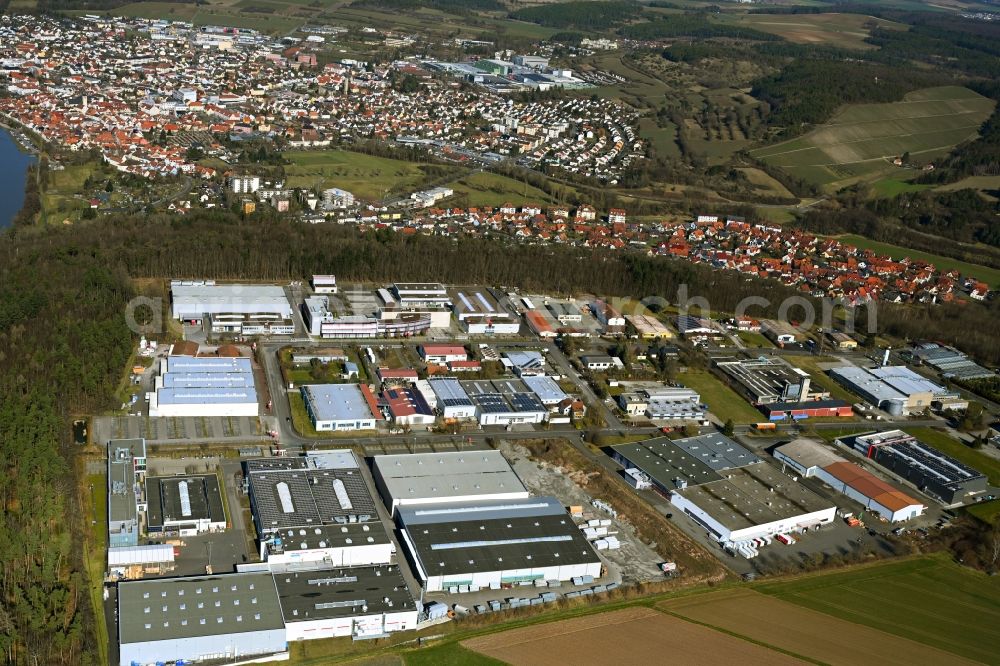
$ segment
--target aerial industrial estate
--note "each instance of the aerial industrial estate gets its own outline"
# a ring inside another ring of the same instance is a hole
[[[107,595],[118,615],[112,636],[120,664],[285,658],[296,641],[336,638],[372,639],[452,620],[606,593],[624,586],[685,576],[686,568],[642,542],[616,504],[631,496],[661,513],[681,538],[702,541],[727,568],[748,576],[769,562],[796,557],[791,543],[810,552],[865,540],[857,525],[883,523],[895,534],[937,521],[946,511],[992,498],[993,488],[984,474],[904,430],[936,418],[945,424],[962,397],[885,354],[869,358],[849,345],[837,345],[825,370],[795,362],[817,357],[809,330],[764,337],[784,356],[745,346],[737,323],[658,315],[635,304],[503,292],[487,287],[397,282],[386,287],[338,283],[334,275],[313,276],[310,287],[172,280],[170,308],[188,341],[165,344],[143,341],[139,349],[152,363],[133,368],[137,395],[112,434],[141,427],[156,440],[155,454],[146,436],[107,440]],[[626,439],[593,452],[618,494],[593,494],[584,486],[542,483],[546,464],[526,458],[517,441],[563,436],[571,448],[591,429],[611,427]],[[240,445],[239,459],[180,465],[167,452],[186,443],[155,434],[188,421],[223,422],[222,437]],[[422,317],[426,328],[413,334],[330,335],[311,325],[311,303],[323,297],[327,322],[359,317],[375,322]],[[665,381],[651,370],[650,355],[677,359],[679,345],[705,349],[711,358],[707,374],[690,370]],[[509,325],[508,332],[469,331],[466,322],[486,312]],[[847,427],[852,434],[825,438],[802,431],[811,422]],[[731,421],[735,401],[759,412],[759,420]],[[240,416],[261,424],[245,436],[229,430]],[[421,447],[415,434],[447,436],[444,445]],[[540,321],[559,333],[558,346],[537,329]],[[868,529],[875,543],[891,534]],[[282,327],[256,328],[270,318]]]
[[[755,663],[996,663],[1000,593],[1000,350],[995,335],[1000,259],[997,140],[1000,130],[1000,14],[977,0],[888,0],[870,5],[823,0],[804,2],[409,0],[164,2],[0,0],[0,168],[0,233],[1,659],[12,664],[167,666],[265,663],[476,664],[716,663],[738,659]]]

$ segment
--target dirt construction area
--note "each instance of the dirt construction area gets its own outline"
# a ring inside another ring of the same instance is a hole
[[[779,666],[804,663],[795,658],[684,620],[659,613],[649,608],[632,608],[623,610],[532,626],[476,638],[463,642],[465,647],[516,666],[542,666],[626,664],[686,663],[704,666],[728,666],[736,662],[746,666]]]
[[[721,591],[662,602],[657,607],[668,613],[742,637],[755,643],[769,646],[831,665],[871,663],[886,665],[936,664],[943,665],[977,663],[914,641],[888,634],[882,631],[836,618],[746,589]]]
[[[616,518],[592,505],[593,498],[576,484],[572,478],[564,474],[557,468],[544,462],[536,463],[528,458],[528,451],[520,446],[505,442],[500,447],[501,451],[511,464],[517,475],[533,495],[553,495],[567,506],[583,506],[583,519],[577,519],[578,523],[586,519],[613,519],[609,532],[616,532],[622,547],[615,550],[602,550],[598,553],[619,572],[623,583],[664,580],[664,575],[659,568],[661,557],[640,539],[632,525],[620,518]]]

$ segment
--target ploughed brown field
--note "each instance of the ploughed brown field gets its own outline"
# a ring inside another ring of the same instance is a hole
[[[963,665],[979,663],[924,644],[830,616],[747,589],[715,592],[662,602],[656,606],[669,613],[746,637],[747,639],[832,665],[878,664],[884,666],[896,664],[907,666],[914,664]]]
[[[516,666],[578,666],[632,663],[639,664],[672,663],[706,666],[730,666],[735,663],[745,666],[779,666],[804,663],[796,658],[687,621],[645,608],[633,608],[521,628],[467,640],[462,643],[465,647]]]

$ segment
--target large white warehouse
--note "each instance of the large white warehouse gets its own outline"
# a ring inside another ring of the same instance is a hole
[[[118,585],[119,666],[214,659],[234,660],[281,653],[286,651],[286,632],[274,581],[270,573],[243,573],[123,582]]]
[[[529,493],[501,453],[494,450],[479,451],[407,454],[374,456],[372,470],[376,486],[387,507],[394,513],[401,507],[437,503],[466,503],[479,500],[514,500],[527,498]]]
[[[259,416],[259,407],[251,360],[243,357],[229,358],[170,356],[160,361],[160,375],[156,378],[153,391],[148,394],[150,416],[177,417],[218,416]]]
[[[292,307],[282,287],[270,285],[232,284],[216,284],[211,281],[180,281],[176,280],[171,282],[172,312],[173,318],[184,321],[200,322],[206,316],[239,314],[246,315],[274,315],[286,320],[292,317]]]
[[[836,507],[764,462],[757,462],[743,467],[727,469],[722,478],[670,492],[671,503],[707,530],[721,543],[737,545],[762,537],[791,532],[797,533],[809,528],[834,522]]]
[[[921,515],[926,507],[917,500],[874,475],[864,468],[841,457],[817,442],[800,438],[776,448],[774,454],[776,459],[805,477],[815,476],[834,489],[862,505],[865,509],[876,513],[891,522],[899,522]]]
[[[376,400],[366,384],[316,384],[301,387],[301,392],[307,412],[312,420],[313,426],[317,431],[338,431],[371,430],[376,428],[376,421],[383,419]]]
[[[474,590],[542,580],[566,581],[579,576],[601,577],[602,561],[559,501],[552,497],[532,497],[519,500],[499,500],[403,507],[397,512],[404,542],[410,553],[418,575],[428,592],[445,591],[455,588]]]

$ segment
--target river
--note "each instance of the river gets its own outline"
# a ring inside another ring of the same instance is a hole
[[[28,167],[35,162],[35,157],[22,151],[6,129],[0,127],[0,229],[9,226],[23,205],[25,187]]]

